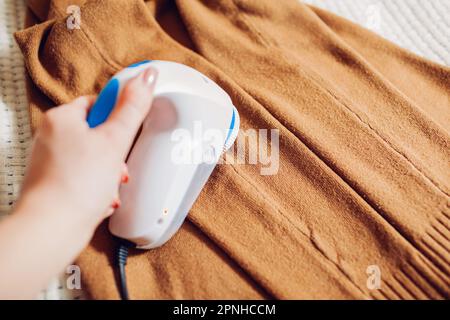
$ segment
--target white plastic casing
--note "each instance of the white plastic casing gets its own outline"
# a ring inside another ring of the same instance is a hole
[[[112,78],[119,81],[119,91],[128,80],[150,65],[158,70],[159,74],[155,90],[155,97],[151,110],[145,120],[140,134],[130,154],[127,162],[130,178],[129,182],[121,186],[120,191],[121,207],[111,216],[109,224],[110,231],[117,236],[135,242],[138,248],[148,249],[160,246],[170,239],[180,227],[216,165],[221,154],[233,144],[239,129],[239,115],[228,94],[213,81],[194,69],[177,63],[160,61],[150,61],[126,68]]]

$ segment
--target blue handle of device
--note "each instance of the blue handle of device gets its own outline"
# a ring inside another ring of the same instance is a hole
[[[120,85],[119,80],[115,78],[112,78],[103,89],[100,93],[96,101],[92,107],[87,118],[87,120],[89,127],[93,128],[105,122],[108,117],[112,111],[116,103],[118,96]],[[147,63],[151,62],[151,60],[143,60],[145,61],[137,62],[127,67],[129,68],[133,68],[141,65]]]
[[[115,106],[119,91],[119,81],[115,78],[111,79],[100,93],[96,101],[92,107],[88,115],[87,120],[89,127],[93,128],[105,122]]]

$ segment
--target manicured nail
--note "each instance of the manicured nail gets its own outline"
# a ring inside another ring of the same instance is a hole
[[[126,184],[129,180],[129,176],[127,164],[125,163],[124,162],[122,169],[121,179],[121,183],[122,183]]]
[[[111,206],[113,209],[118,209],[120,207],[121,203],[120,199],[115,199],[117,200],[114,200]]]
[[[143,76],[143,80],[145,85],[148,86],[152,86],[156,80],[157,76],[157,72],[155,68],[150,67],[144,71]]]

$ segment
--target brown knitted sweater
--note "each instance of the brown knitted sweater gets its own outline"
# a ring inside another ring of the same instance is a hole
[[[352,23],[327,12],[301,4],[296,0],[178,0],[168,1],[118,0],[29,0],[28,28],[15,34],[23,53],[31,81],[29,87],[33,125],[39,124],[40,110],[66,102],[79,95],[97,93],[112,75],[127,65],[145,59],[171,60],[189,65],[208,75],[228,92],[240,113],[242,129],[279,129],[279,171],[273,175],[260,175],[260,165],[248,164],[218,165],[179,233],[163,247],[152,251],[133,251],[127,266],[131,298],[327,298],[398,299],[450,297],[450,69],[420,58]],[[79,259],[84,286],[93,298],[118,298],[112,264],[113,242],[104,223]],[[81,6],[81,29],[68,29],[66,9],[70,3]],[[381,288],[373,288],[369,284],[374,266],[380,272]]]

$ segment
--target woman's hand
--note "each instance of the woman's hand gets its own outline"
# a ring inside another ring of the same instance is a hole
[[[81,222],[87,225],[95,226],[107,216],[119,205],[118,190],[119,185],[126,175],[124,162],[130,147],[139,128],[151,105],[153,91],[156,75],[154,69],[149,69],[130,80],[124,89],[114,111],[105,123],[93,129],[89,128],[86,119],[89,109],[96,99],[92,97],[80,97],[68,104],[52,109],[45,113],[43,122],[36,134],[27,175],[22,188],[22,197],[28,201],[31,197],[38,207],[45,201],[61,209],[60,214],[67,215],[68,222]]]
[[[157,73],[150,67],[128,82],[121,93],[118,103],[106,122],[95,128],[89,128],[86,119],[89,110],[95,99],[91,97],[80,97],[69,103],[52,109],[45,113],[42,125],[37,130],[27,172],[20,197],[13,214],[0,225],[0,251],[2,255],[0,259],[0,297],[31,297],[46,285],[48,281],[74,259],[88,242],[92,236],[96,226],[119,205],[118,189],[124,174],[124,162],[137,132],[151,106]]]

